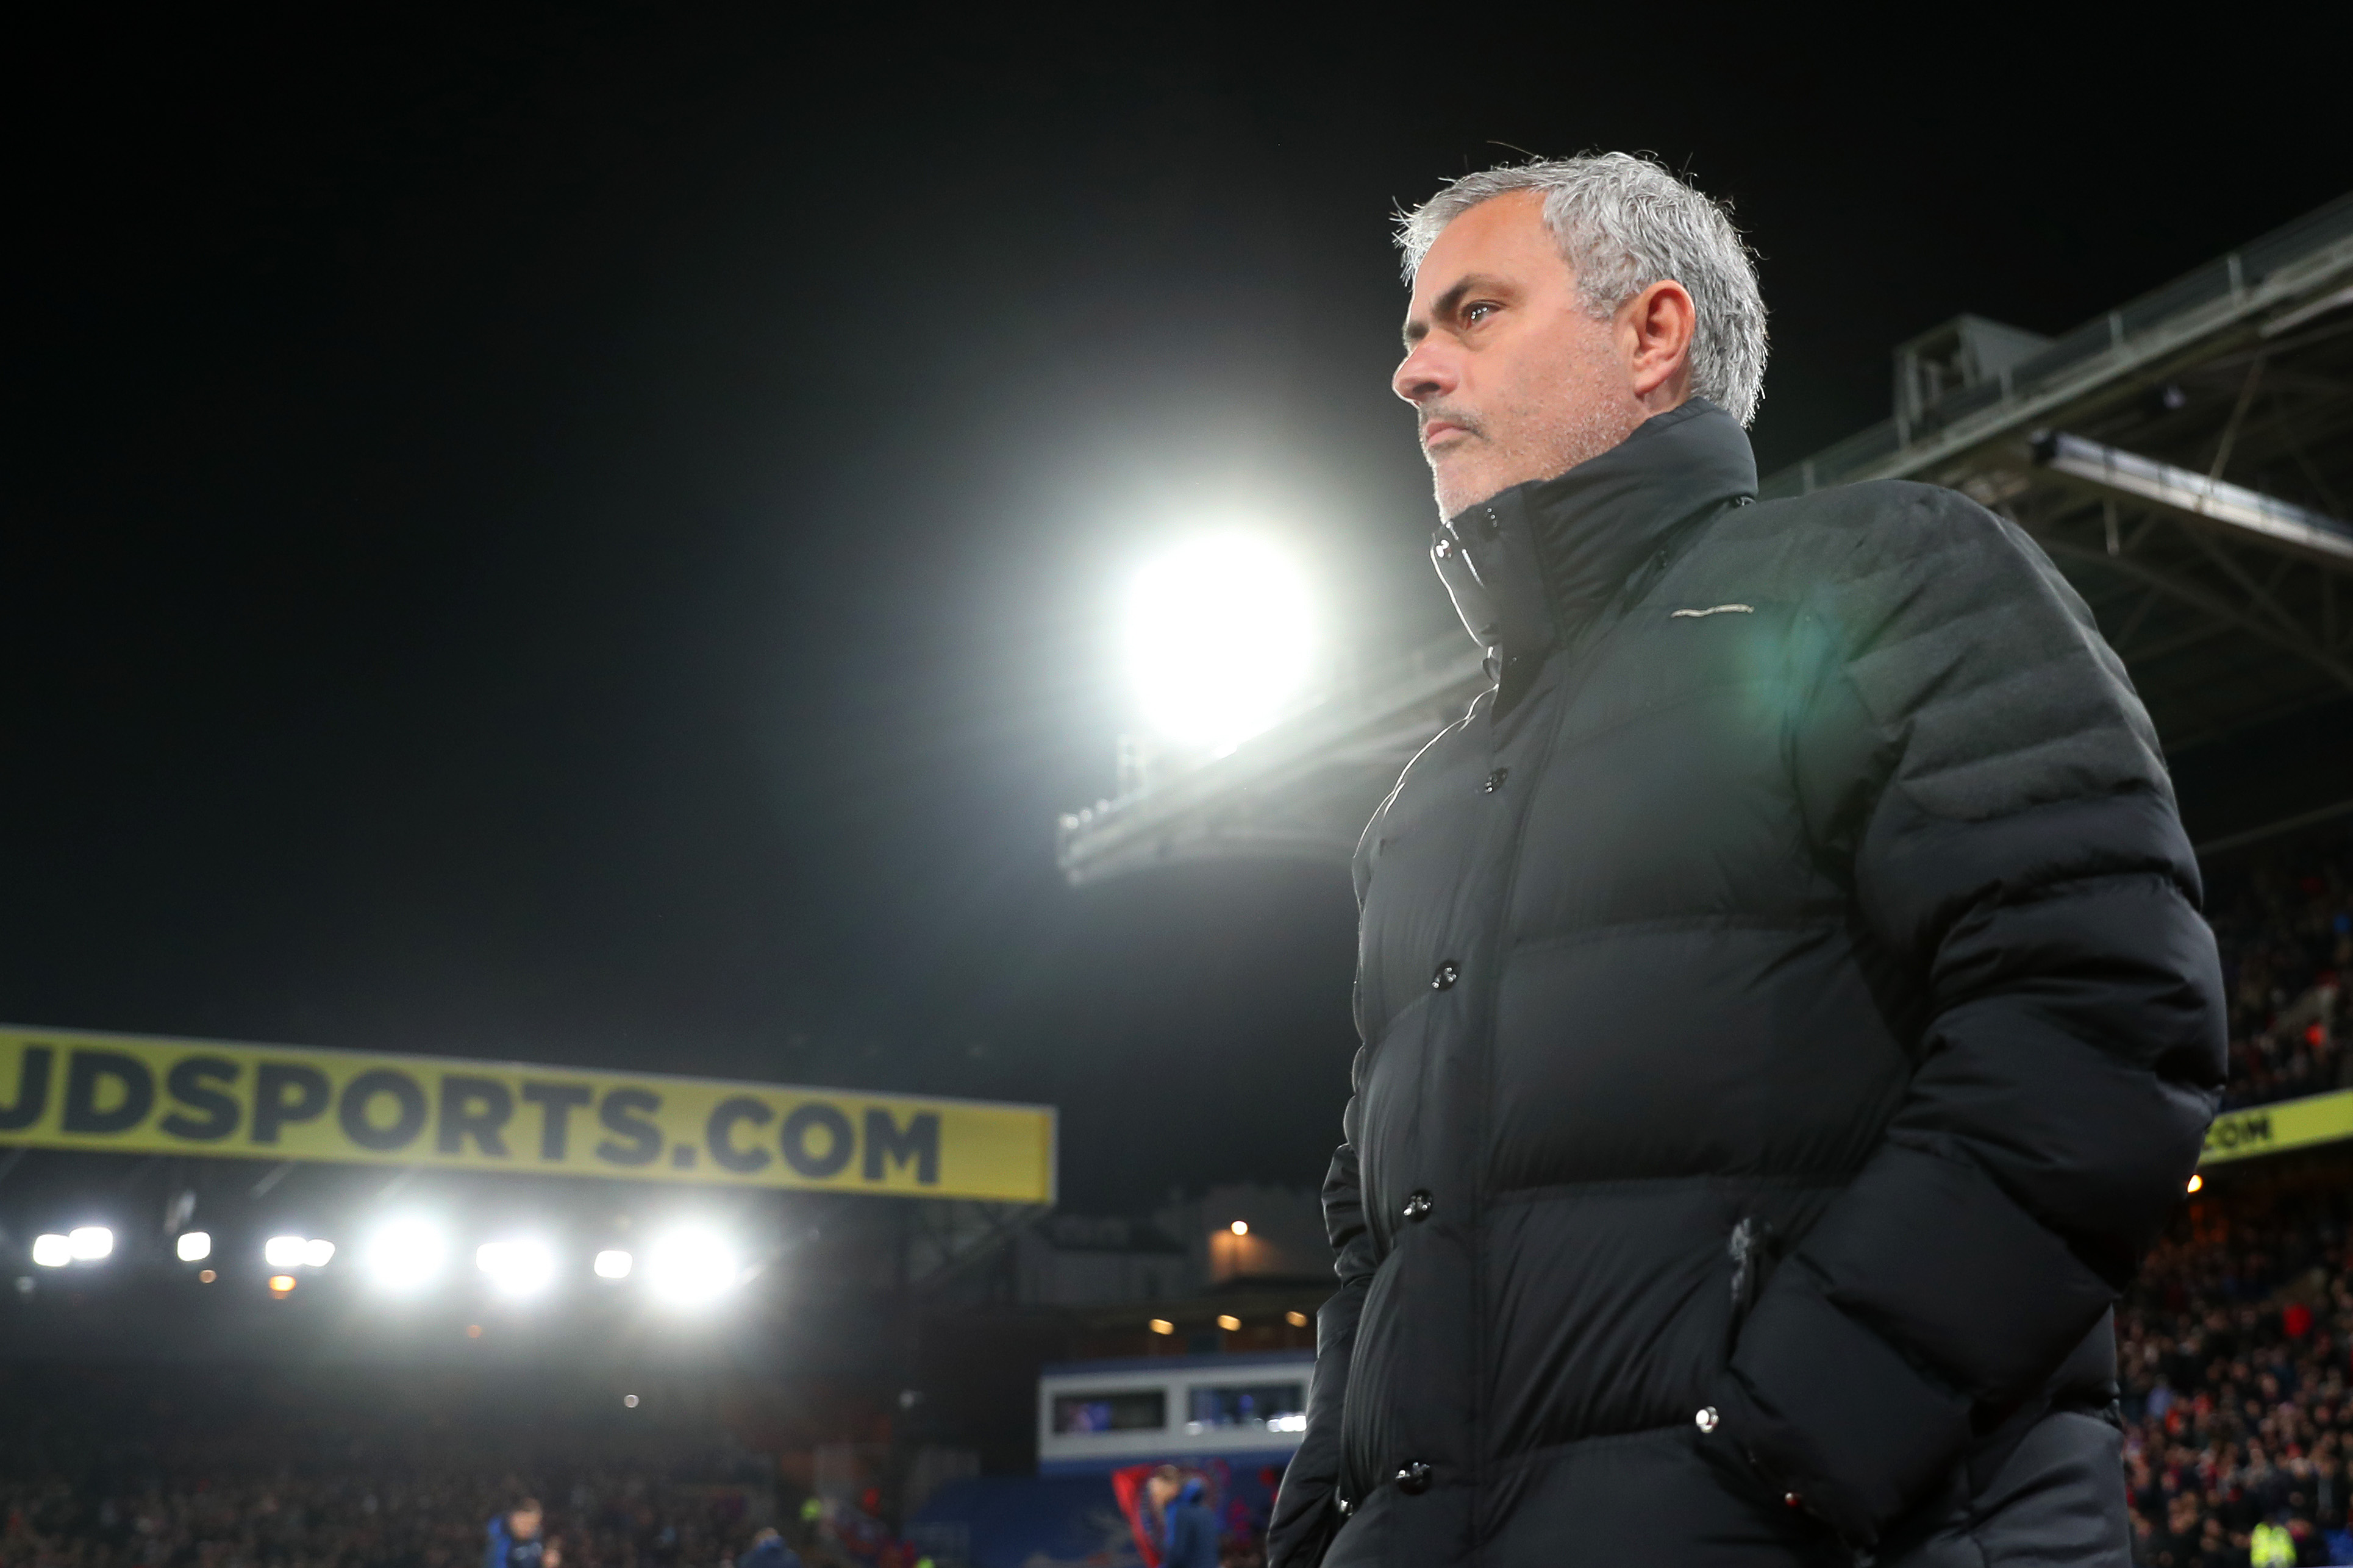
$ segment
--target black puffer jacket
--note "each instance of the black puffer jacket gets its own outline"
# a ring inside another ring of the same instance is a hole
[[[2079,598],[2021,532],[1950,490],[1881,482],[1759,505],[1746,438],[1721,410],[1694,401],[1561,478],[1510,489],[1442,529],[1433,552],[1499,682],[1411,763],[1358,850],[1360,1056],[1325,1202],[1343,1287],[1323,1314],[1308,1430],[1275,1515],[1274,1568],[1834,1562],[2124,1563],[2110,1307],[2192,1171],[2224,1063],[2220,975],[2195,869],[2147,715]]]

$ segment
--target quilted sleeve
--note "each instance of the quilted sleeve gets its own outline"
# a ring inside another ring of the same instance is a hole
[[[1972,1438],[2037,1392],[2114,1303],[2193,1170],[2225,1067],[2221,976],[2197,872],[2147,714],[2081,600],[2023,533],[1949,491],[1881,485],[1887,509],[1820,596],[1829,656],[1791,749],[1809,822],[1824,862],[1844,868],[1866,938],[1917,1004],[1914,1077],[1875,1155],[1778,1270],[1748,1318],[1714,1398],[1722,1415],[1715,1436],[1855,1543],[1868,1544],[1958,1458]]]

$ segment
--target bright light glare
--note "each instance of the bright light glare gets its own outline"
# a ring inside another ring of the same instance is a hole
[[[1247,1221],[1237,1219],[1230,1223],[1229,1228],[1232,1234],[1238,1237],[1248,1236],[1250,1227]]]
[[[212,1249],[212,1239],[208,1233],[201,1231],[193,1231],[181,1234],[176,1239],[176,1255],[182,1262],[202,1261],[209,1257]]]
[[[274,1268],[286,1269],[301,1264],[306,1239],[298,1236],[279,1236],[269,1238],[265,1243],[264,1257],[266,1264]]]
[[[77,1227],[69,1234],[68,1239],[73,1259],[88,1261],[101,1259],[109,1256],[113,1248],[114,1237],[110,1228],[100,1226]]]
[[[477,1249],[476,1266],[491,1278],[493,1288],[505,1296],[527,1296],[546,1288],[554,1276],[554,1258],[547,1246],[531,1239],[485,1243]]]
[[[33,1244],[31,1255],[35,1265],[49,1268],[64,1267],[71,1261],[73,1256],[71,1244],[67,1236],[57,1234],[44,1234],[37,1237]]]
[[[617,1279],[628,1278],[635,1262],[629,1251],[617,1249],[607,1249],[597,1252],[594,1260],[594,1271],[600,1278]]]
[[[1202,538],[1164,557],[1137,575],[1129,605],[1127,659],[1146,718],[1169,739],[1224,752],[1271,725],[1298,695],[1307,675],[1314,619],[1306,584],[1292,563],[1271,545],[1248,535],[1222,534]]]
[[[301,1262],[308,1268],[323,1268],[332,1260],[336,1249],[333,1243],[321,1238],[310,1238],[303,1243],[301,1254]]]
[[[439,1274],[446,1258],[447,1245],[438,1229],[421,1220],[391,1221],[374,1235],[364,1251],[364,1268],[380,1285],[397,1289],[417,1288],[427,1282]]]
[[[733,1249],[713,1233],[698,1229],[675,1232],[659,1240],[651,1249],[648,1263],[648,1280],[657,1293],[672,1300],[685,1302],[709,1300],[735,1284],[740,1268]]]

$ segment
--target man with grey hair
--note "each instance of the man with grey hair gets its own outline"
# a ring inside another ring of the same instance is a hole
[[[1747,437],[1766,358],[1765,314],[1748,253],[1724,211],[1651,162],[1612,153],[1497,169],[1456,182],[1403,223],[1411,297],[1395,391],[1414,407],[1442,516],[1431,554],[1494,683],[1409,767],[1359,845],[1358,1059],[1324,1202],[1342,1287],[1322,1314],[1307,1433],[1284,1480],[1270,1537],[1272,1568],[1666,1563],[2126,1564],[2111,1308],[2191,1173],[2224,1068],[2221,980],[2196,869],[2148,719],[2079,597],[2021,531],[1950,490],[1878,482],[1760,504]]]

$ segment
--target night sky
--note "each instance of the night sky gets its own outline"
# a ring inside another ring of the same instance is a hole
[[[1339,868],[1208,867],[1072,893],[1051,866],[1054,815],[1108,793],[1124,701],[1112,614],[1127,573],[1200,519],[1254,516],[1314,564],[1338,634],[1361,653],[1406,648],[1448,624],[1423,553],[1431,509],[1407,411],[1387,390],[1402,303],[1387,219],[1447,176],[1528,150],[1650,149],[1726,197],[1760,251],[1776,350],[1756,443],[1768,472],[1885,414],[1890,345],[1964,309],[2056,332],[2353,185],[2338,65],[2290,19],[2160,36],[1948,12],[1966,39],[1933,40],[1916,19],[1777,32],[1764,10],[1549,8],[1550,30],[1468,9],[1293,28],[1253,10],[1067,23],[1018,12],[687,8],[327,21],[317,9],[96,16],[9,49],[9,311],[0,578],[8,647],[0,805],[0,1017],[13,1022],[490,1056],[1058,1101],[1068,1205],[1102,1212],[1221,1180],[1315,1181],[1345,1098],[1353,909]]]

